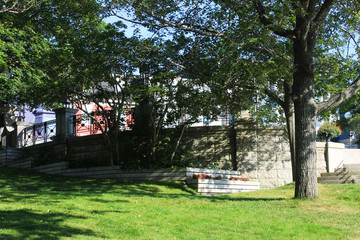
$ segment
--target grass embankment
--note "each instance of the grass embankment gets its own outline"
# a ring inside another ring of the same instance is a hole
[[[168,182],[127,182],[115,180],[93,180],[42,175],[20,170],[0,167],[0,239],[360,239],[360,185],[319,185],[320,197],[312,201],[292,199],[294,185],[273,190],[208,197],[200,196],[180,183]]]

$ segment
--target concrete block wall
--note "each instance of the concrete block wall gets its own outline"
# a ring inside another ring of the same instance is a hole
[[[187,130],[183,139],[183,143],[187,146],[188,149],[191,149],[192,155],[184,160],[189,160],[193,162],[196,167],[205,168],[209,166],[214,165],[222,168],[223,169],[232,169],[232,160],[231,158],[232,148],[229,135],[230,133],[230,127],[223,127],[217,126],[215,127],[192,127]]]
[[[262,189],[267,189],[282,186],[292,182],[292,176],[291,159],[288,141],[283,130],[279,129],[258,129],[254,126],[250,124],[243,124],[237,127],[237,157],[238,171],[242,172],[244,177],[248,177],[259,182]]]
[[[259,129],[251,122],[239,122],[234,130],[230,127],[213,127],[191,128],[186,132],[186,136],[184,140],[188,146],[191,146],[193,154],[193,162],[196,167],[205,168],[211,165],[215,165],[222,169],[226,169],[230,170],[235,169],[241,173],[242,177],[248,177],[253,180],[259,181],[262,189],[267,189],[282,186],[292,182],[292,175],[291,158],[289,150],[289,144],[286,138],[286,133],[281,129]],[[230,140],[234,133],[231,131],[235,131],[235,141]]]

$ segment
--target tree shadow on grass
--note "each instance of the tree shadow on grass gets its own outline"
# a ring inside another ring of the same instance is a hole
[[[23,199],[32,200],[30,196],[39,197],[43,195],[50,195],[58,201],[69,198],[69,196],[74,197],[78,196],[95,197],[104,194],[104,193],[109,194],[133,196],[160,196],[165,197],[168,195],[160,188],[164,187],[170,189],[180,189],[179,194],[168,193],[170,198],[192,195],[197,195],[194,191],[190,189],[181,182],[167,181],[127,180],[127,181],[115,179],[89,179],[78,177],[68,177],[42,174],[27,170],[19,169],[15,169],[4,167],[0,167],[0,186],[9,189],[7,192],[8,196],[0,193],[0,198],[4,201],[15,201],[13,200],[20,201]],[[10,193],[16,193],[14,195]]]
[[[283,200],[286,198],[257,198],[237,197],[224,195],[216,196],[201,196],[181,182],[167,181],[151,181],[143,180],[127,181],[115,179],[89,179],[78,177],[69,177],[50,175],[35,173],[31,171],[6,168],[0,168],[0,172],[6,172],[5,176],[0,175],[0,187],[2,179],[15,193],[19,192],[23,194],[12,196],[0,196],[5,202],[12,197],[18,201],[26,198],[29,201],[28,195],[35,195],[35,198],[43,195],[49,196],[53,196],[50,201],[54,200],[59,201],[72,197],[84,196],[89,197],[92,201],[96,201],[97,197],[103,194],[112,194],[123,197],[130,196],[145,196],[161,198],[187,198],[189,199],[208,198],[212,201],[270,201]],[[180,190],[176,193],[167,191],[166,189]],[[119,202],[119,199],[114,200]]]
[[[0,211],[0,239],[51,239],[55,240],[64,237],[69,237],[69,238],[80,235],[84,235],[88,237],[93,237],[97,235],[94,232],[90,230],[76,228],[68,226],[61,224],[64,220],[72,218],[81,218],[76,216],[66,214],[58,213],[49,213],[43,214],[34,212],[30,210],[24,209],[19,210],[14,210]]]

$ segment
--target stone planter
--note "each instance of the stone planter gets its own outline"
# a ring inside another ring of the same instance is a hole
[[[187,181],[187,185],[195,190],[202,195],[208,195],[225,194],[241,192],[255,191],[260,189],[260,185],[259,182],[249,181],[244,181],[224,180],[202,179],[188,179]]]

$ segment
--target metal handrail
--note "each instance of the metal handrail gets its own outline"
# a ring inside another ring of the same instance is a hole
[[[19,147],[24,147],[31,146],[37,144],[53,141],[53,140],[56,135],[56,120],[51,120],[41,123],[37,123],[25,128],[19,133],[18,137]]]
[[[101,130],[98,124],[94,123],[94,121],[91,117],[86,114],[76,114],[78,115],[74,115],[71,120],[71,125],[73,126],[73,130],[74,136],[78,136],[91,135],[100,134],[101,132]],[[102,124],[101,121],[100,124]]]

